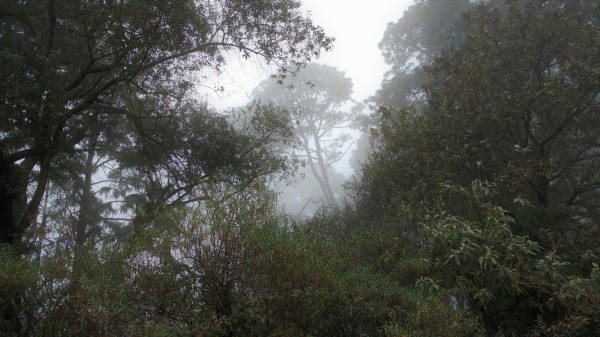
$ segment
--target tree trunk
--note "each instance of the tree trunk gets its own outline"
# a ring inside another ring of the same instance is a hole
[[[337,208],[337,204],[335,200],[335,197],[332,191],[327,171],[327,166],[324,161],[320,142],[318,134],[313,130],[313,138],[315,142],[315,146],[317,157],[319,168],[321,172],[325,188],[324,192],[327,196],[330,201],[329,207]]]
[[[315,178],[319,184],[321,188],[325,201],[326,207],[333,207],[333,201],[330,196],[326,182],[319,173],[312,157],[311,149],[309,148],[307,143],[305,141],[304,148],[306,154],[308,163]]]
[[[11,178],[13,169],[10,164],[5,161],[3,153],[0,153],[0,243],[11,245],[13,243],[16,230],[16,225],[14,215],[14,202],[15,196],[13,183]]]
[[[14,203],[17,193],[12,179],[14,171],[14,167],[9,163],[7,163],[2,152],[0,152],[0,244],[5,244],[11,247],[15,241],[16,237],[16,223],[14,215],[15,211]],[[5,336],[20,335],[21,329],[19,317],[19,308],[16,302],[20,299],[17,293],[5,293],[0,296],[0,320],[3,322],[0,325],[0,335]]]
[[[75,230],[76,232],[76,248],[82,248],[85,243],[86,235],[87,230],[91,224],[92,208],[91,210],[92,196],[92,180],[95,169],[94,162],[95,151],[97,140],[97,135],[90,139],[88,143],[86,163],[84,169],[84,181],[82,189],[80,204],[80,208]]]
[[[78,217],[75,226],[75,245],[73,265],[74,274],[77,276],[80,268],[81,256],[83,252],[88,229],[92,223],[91,216],[93,211],[91,207],[93,194],[92,193],[92,180],[95,169],[94,162],[95,153],[98,135],[97,132],[88,140],[87,151],[87,156],[84,171],[84,180],[81,192],[80,204]]]
[[[15,230],[14,236],[13,245],[20,243],[21,238],[25,232],[37,218],[40,205],[45,193],[50,176],[50,158],[42,158],[40,162],[40,169],[37,181],[37,185],[30,201],[26,205],[25,209]],[[27,184],[25,182],[23,185],[26,190]]]

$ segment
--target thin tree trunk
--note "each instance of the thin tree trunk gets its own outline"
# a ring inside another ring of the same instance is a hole
[[[13,245],[19,246],[22,238],[25,232],[37,218],[41,201],[43,200],[50,176],[50,158],[46,157],[40,161],[40,169],[35,190],[31,199],[27,204],[14,234]]]
[[[322,155],[322,151],[321,146],[318,135],[313,131],[313,138],[315,142],[315,145],[318,163],[322,175],[325,188],[324,193],[326,193],[330,202],[330,207],[337,208],[337,204],[335,200],[335,197],[332,191],[327,171],[327,168]]]
[[[16,230],[16,225],[14,215],[14,190],[13,183],[11,179],[12,173],[11,165],[4,160],[4,155],[0,151],[0,243],[11,245],[14,239],[14,235]]]
[[[325,201],[326,207],[333,207],[332,201],[333,202],[330,198],[325,182],[319,174],[317,170],[316,165],[313,160],[311,150],[306,142],[304,144],[304,149],[306,153],[308,163],[313,174],[313,175],[319,184],[321,188]]]
[[[79,202],[79,211],[77,221],[75,225],[75,247],[73,265],[73,270],[76,280],[80,270],[81,259],[83,252],[87,237],[87,232],[92,224],[92,210],[91,205],[93,201],[92,181],[95,168],[94,161],[98,137],[97,127],[87,142],[87,156],[84,171],[84,180],[81,192],[81,198]]]
[[[90,219],[91,215],[92,189],[92,180],[94,172],[94,159],[97,136],[89,140],[87,151],[87,156],[84,171],[84,182],[82,187],[82,191],[80,203],[80,208],[75,230],[76,232],[76,248],[82,248],[85,243],[87,229],[89,228],[91,223]]]

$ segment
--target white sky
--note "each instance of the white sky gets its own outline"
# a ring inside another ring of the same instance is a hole
[[[327,64],[345,72],[348,77],[352,78],[354,91],[353,98],[359,102],[373,95],[380,85],[387,67],[377,46],[382,38],[388,22],[397,21],[403,14],[405,9],[411,4],[413,0],[303,0],[303,9],[308,12],[316,25],[322,26],[327,34],[336,38],[333,50],[323,54],[315,62]],[[225,87],[225,92],[217,94],[213,92],[207,92],[207,101],[220,110],[245,104],[251,91],[264,79],[268,77],[274,70],[260,65],[258,61],[253,62],[233,60],[218,79],[218,85]]]

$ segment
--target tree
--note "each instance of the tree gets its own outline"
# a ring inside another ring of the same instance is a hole
[[[389,23],[379,46],[385,61],[391,67],[382,82],[381,87],[370,101],[376,105],[391,106],[396,108],[411,106],[419,108],[427,104],[426,93],[422,86],[432,80],[424,69],[429,65],[445,50],[460,47],[463,43],[469,30],[463,18],[464,14],[478,6],[478,2],[466,0],[450,1],[444,1],[424,0],[411,5],[397,22]],[[565,12],[586,10],[590,9],[590,4],[584,1],[547,0],[544,6],[549,10],[560,10]],[[523,8],[532,1],[528,0],[505,1],[501,0],[489,0],[479,3],[487,6],[497,8],[506,15],[511,5]]]
[[[531,5],[526,10],[514,5],[507,15],[488,6],[481,7],[496,14],[485,14],[492,23],[484,23],[480,17],[473,15],[466,17],[470,35],[464,47],[449,49],[428,68],[432,81],[424,88],[427,98],[427,111],[421,112],[405,109],[395,118],[393,109],[381,109],[384,123],[390,123],[379,131],[385,142],[376,160],[389,161],[391,166],[402,162],[404,167],[413,166],[411,179],[403,179],[405,183],[419,181],[420,172],[430,172],[429,177],[438,176],[440,182],[450,180],[465,185],[474,179],[502,180],[504,187],[511,190],[511,195],[524,193],[545,207],[564,205],[573,209],[582,206],[575,200],[586,201],[591,207],[584,206],[588,215],[593,217],[595,213],[595,176],[586,172],[593,172],[596,164],[597,133],[595,72],[583,69],[593,69],[595,60],[588,52],[588,45],[593,45],[594,28],[576,26],[571,20],[582,12],[558,11],[553,8],[539,8],[539,14],[532,14]],[[556,21],[565,27],[563,35],[551,30],[541,32]],[[506,57],[510,48],[519,48],[522,57],[513,59]],[[517,27],[518,20],[530,19],[527,14],[537,20],[523,27]],[[567,38],[566,34],[581,31],[585,33],[580,39]],[[488,29],[491,36],[484,36],[483,29]],[[580,53],[590,55],[588,59],[580,58]],[[380,170],[371,164],[372,170]],[[390,165],[377,165],[382,168]]]
[[[363,134],[359,140],[363,145],[358,147],[352,158],[356,172],[366,171],[358,174],[366,183],[366,179],[374,179],[377,173],[366,173],[370,170],[396,170],[394,166],[383,165],[388,159],[384,158],[378,167],[358,168],[368,160],[369,155],[365,149],[369,146],[375,149],[380,145],[382,123],[401,124],[402,116],[397,116],[396,110],[410,107],[420,112],[427,107],[427,94],[422,86],[432,80],[425,70],[445,49],[460,46],[464,40],[466,28],[461,18],[463,13],[474,6],[473,2],[465,0],[458,1],[419,1],[410,6],[399,20],[389,23],[378,46],[386,63],[390,66],[382,81],[380,89],[368,101],[374,113],[360,121]],[[381,224],[389,213],[397,212],[392,205],[390,211],[383,209],[392,204],[381,200],[392,189],[384,186],[392,182],[382,173],[381,179],[373,180],[365,186],[355,188],[355,192],[362,204],[359,208],[368,222]],[[377,191],[366,192],[371,188],[376,188]],[[363,193],[372,193],[367,198]],[[376,131],[380,135],[372,134]]]
[[[450,215],[440,208],[429,218],[424,228],[429,240],[428,254],[434,268],[442,274],[452,275],[445,285],[455,288],[456,302],[477,313],[488,336],[496,336],[499,332],[506,336],[555,336],[559,335],[588,336],[598,330],[600,301],[598,258],[597,251],[581,255],[577,271],[557,250],[548,250],[527,236],[519,235],[515,228],[518,224],[510,212],[494,203],[496,188],[494,184],[476,180],[467,187],[446,185],[444,192],[454,199],[466,199],[472,203],[472,213],[479,213],[479,217]],[[515,204],[524,209],[531,207],[522,199],[516,199]]]
[[[413,239],[420,247],[440,250],[434,255],[440,265],[453,267],[454,272],[444,275],[467,294],[472,310],[480,316],[488,335],[494,335],[500,326],[507,335],[522,335],[533,332],[536,315],[547,324],[555,326],[568,323],[583,311],[574,297],[564,297],[565,302],[558,304],[561,282],[593,281],[598,257],[595,239],[598,234],[600,142],[599,85],[598,6],[562,6],[554,2],[516,2],[504,8],[481,4],[463,16],[466,35],[462,45],[444,50],[426,69],[430,80],[423,88],[426,105],[420,108],[381,108],[380,146],[364,169],[362,179],[356,186],[358,205],[375,214],[378,209],[384,215],[374,218],[363,217],[368,224],[383,224],[398,228],[415,228]],[[477,193],[469,200],[445,193],[449,186],[479,191],[473,181],[493,185],[495,192],[486,206],[482,206],[484,193]],[[553,266],[560,277],[547,279],[537,273],[546,266],[545,256],[556,256],[555,262],[568,268]],[[521,283],[518,290],[503,288],[507,267]],[[593,329],[599,318],[588,312],[582,315],[589,324],[585,329]],[[490,255],[499,262],[491,270],[480,267]],[[430,230],[423,243],[419,225],[424,222]],[[454,263],[454,257],[464,253],[465,260]],[[597,296],[593,294],[590,304],[597,307]],[[521,321],[510,318],[514,312],[521,317]],[[441,217],[432,220],[432,212]],[[527,317],[522,311],[535,314]]]
[[[345,105],[351,101],[352,81],[340,71],[333,67],[316,64],[308,64],[296,77],[288,79],[284,82],[288,88],[283,88],[280,84],[272,80],[263,81],[254,91],[253,96],[257,99],[271,102],[288,110],[291,119],[294,125],[295,134],[298,140],[298,148],[300,155],[306,162],[322,191],[325,206],[334,208],[338,205],[330,179],[331,165],[339,160],[345,153],[349,135],[345,133],[343,129],[348,127],[353,115],[344,111]]]
[[[404,14],[397,22],[389,23],[379,46],[385,61],[391,68],[386,74],[381,86],[371,101],[378,105],[397,107],[415,105],[420,107],[425,101],[421,86],[428,81],[428,75],[424,71],[424,67],[432,62],[444,49],[459,46],[463,41],[465,28],[461,20],[461,14],[473,5],[469,0],[461,0],[459,1],[420,1],[409,7]]]
[[[164,125],[165,121],[138,121],[138,127],[132,129],[128,142],[123,142],[118,148],[115,155],[119,166],[110,172],[109,177],[115,183],[106,190],[112,190],[113,197],[124,200],[121,209],[130,211],[141,210],[145,213],[152,213],[155,209],[167,206],[196,204],[210,197],[203,189],[202,184],[210,180],[226,182],[232,185],[248,184],[261,177],[285,170],[290,159],[279,151],[271,151],[274,143],[283,142],[292,135],[287,119],[283,119],[279,110],[273,107],[254,104],[235,112],[238,119],[236,126],[232,125],[226,116],[220,115],[204,106],[188,102],[184,108],[177,114],[177,120],[169,120],[173,125]],[[158,135],[151,138],[146,135]]]
[[[596,214],[599,204],[597,167],[600,163],[598,154],[600,122],[598,108],[599,77],[595,70],[600,63],[594,41],[599,35],[598,27],[595,23],[598,8],[573,12],[547,9],[541,4],[533,3],[523,9],[513,6],[505,18],[498,10],[483,7],[466,19],[471,33],[463,48],[448,50],[428,70],[436,79],[427,87],[430,109],[424,119],[431,127],[427,131],[429,140],[423,149],[437,155],[452,174],[447,177],[464,185],[465,180],[478,178],[496,182],[501,190],[509,192],[510,197],[522,194],[546,211],[562,209],[576,211],[596,224],[600,219]],[[520,51],[521,58],[507,58],[509,49]]]
[[[104,115],[118,116],[121,121],[141,119],[147,120],[174,119],[161,105],[147,106],[141,113],[131,107],[137,102],[155,97],[175,96],[189,85],[190,73],[206,67],[219,70],[229,52],[237,52],[244,57],[257,55],[287,71],[319,54],[320,48],[329,48],[332,41],[308,19],[303,17],[296,1],[254,1],[250,2],[228,1],[77,1],[50,0],[43,2],[38,1],[2,2],[0,6],[2,31],[0,35],[2,80],[0,84],[1,93],[0,213],[3,219],[0,231],[0,242],[15,243],[35,219],[40,203],[60,157],[73,155],[78,146],[93,138],[92,124]]]

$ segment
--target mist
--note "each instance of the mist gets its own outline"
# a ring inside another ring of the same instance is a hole
[[[55,1],[0,1],[0,309],[0,337],[147,336],[269,337],[274,336],[394,336],[487,337],[598,336],[600,321],[600,2],[567,0],[345,1],[254,0],[242,1],[183,0]]]

